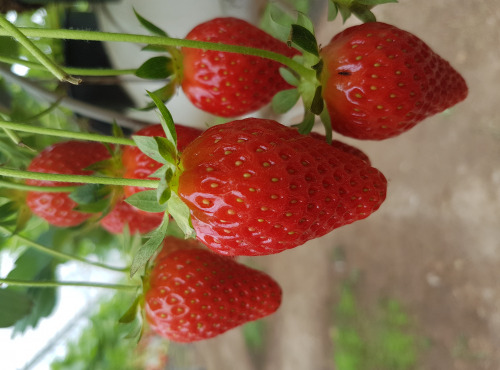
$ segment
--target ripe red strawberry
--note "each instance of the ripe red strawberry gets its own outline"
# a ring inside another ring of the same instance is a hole
[[[141,233],[139,234],[144,234],[154,230],[161,224],[163,217],[163,213],[150,213],[142,211],[121,200],[113,208],[107,215],[100,220],[100,223],[102,227],[111,233],[116,234],[121,234],[127,224],[128,226],[130,234]]]
[[[364,152],[359,149],[355,147],[340,141],[336,140],[332,140],[332,141],[331,145],[336,148],[345,152],[356,156],[362,160],[368,165],[371,165],[371,162],[369,158]],[[311,132],[309,135],[314,138],[318,139],[322,141],[326,141],[326,140],[325,136],[315,132]]]
[[[335,36],[328,45],[321,50],[324,66],[322,77],[324,99],[331,117],[332,129],[344,135],[360,139],[381,140],[398,135],[408,130],[424,119],[451,107],[466,98],[468,91],[466,83],[460,74],[451,67],[449,63],[436,54],[421,40],[412,34],[387,24],[378,22],[371,22],[349,28]]]
[[[145,296],[145,306],[146,318],[154,331],[163,336],[177,342],[190,342],[212,338],[237,326],[272,314],[279,308],[281,301],[281,287],[270,277],[264,273],[250,268],[235,261],[229,257],[222,256],[198,247],[183,248],[186,241],[169,237],[165,242],[166,252],[159,253],[149,279],[149,288]],[[174,251],[170,251],[170,244],[174,244]]]
[[[94,142],[69,141],[57,143],[45,149],[36,156],[29,165],[28,170],[35,172],[82,175],[90,175],[94,172],[84,169],[95,163],[110,158],[110,154],[107,148],[103,144]],[[27,203],[32,212],[53,225],[63,227],[78,226],[93,215],[89,213],[83,213],[73,209],[78,205],[69,197],[68,193],[60,192],[38,192],[30,191],[27,195]],[[36,180],[27,180],[27,184],[42,186],[67,186],[76,184]]]
[[[263,58],[233,53],[229,53],[190,48],[183,48],[183,70],[182,87],[184,92],[194,105],[203,110],[212,114],[225,117],[233,117],[240,116],[259,109],[271,101],[272,97],[279,91],[292,88],[279,74],[281,64]],[[291,57],[298,53],[295,49],[290,48],[284,43],[245,21],[237,18],[217,18],[196,26],[186,37],[186,39],[251,47],[268,50]]]
[[[134,179],[146,179],[158,169],[161,167],[161,164],[149,157],[134,146],[126,146],[123,148],[122,161],[125,171],[123,177]],[[175,124],[177,136],[177,147],[180,153],[193,140],[203,132],[196,128]],[[160,123],[146,127],[136,132],[135,135],[156,137],[165,137],[165,133]],[[127,197],[140,191],[149,190],[142,187],[124,186],[124,192]]]
[[[377,209],[385,199],[387,182],[383,174],[356,156],[334,147],[309,136],[303,136],[295,130],[271,120],[250,118],[212,127],[185,148],[180,164],[184,170],[179,179],[179,195],[191,210],[192,224],[200,241],[219,253],[229,255],[260,255],[276,253],[298,246],[309,240],[323,235],[338,227],[365,218]]]

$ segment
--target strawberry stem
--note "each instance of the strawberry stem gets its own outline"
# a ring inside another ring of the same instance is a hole
[[[155,36],[120,33],[115,33],[92,31],[76,30],[54,29],[22,28],[15,30],[27,37],[37,37],[57,39],[85,40],[92,41],[126,42],[158,45],[201,49],[236,53],[256,56],[276,61],[286,66],[305,78],[315,75],[315,71],[281,54],[266,50],[236,45],[232,45],[192,40],[180,39],[163,36]],[[0,36],[11,35],[4,30],[0,30]],[[45,64],[39,59],[42,64]]]
[[[45,181],[78,183],[110,185],[119,186],[135,186],[156,189],[159,184],[159,180],[130,179],[124,178],[101,177],[97,176],[78,175],[56,174],[26,171],[13,169],[8,169],[0,167],[0,176],[28,179]]]
[[[135,74],[136,69],[92,69],[82,68],[66,67],[62,67],[62,70],[69,74],[72,74],[82,76],[117,76],[131,74]],[[0,56],[0,62],[8,64],[19,64],[34,70],[47,70],[42,64],[22,59]]]
[[[78,186],[44,186],[30,185],[24,184],[5,181],[0,180],[0,187],[5,188],[15,189],[25,191],[51,192],[72,192],[76,190]]]
[[[82,287],[89,287],[111,289],[117,290],[132,291],[136,291],[141,287],[138,285],[126,285],[118,284],[96,283],[88,282],[66,281],[30,281],[11,279],[0,279],[0,285],[5,284],[11,286],[21,286],[43,288],[47,288],[67,286]]]
[[[122,145],[129,145],[136,146],[135,142],[131,139],[89,133],[68,131],[64,130],[42,127],[38,127],[18,122],[15,122],[0,120],[0,128],[10,129],[11,130],[52,136],[61,137],[79,140],[93,141],[113,144]]]
[[[53,61],[46,55],[30,40],[15,26],[2,16],[0,16],[0,25],[4,30],[5,34],[14,38],[23,46],[44,66],[57,78],[61,81],[65,81],[77,85],[82,81],[69,75],[63,70]]]
[[[18,234],[11,233],[6,227],[0,226],[0,232],[7,235],[12,238],[17,238],[18,241],[49,255],[53,256],[53,257],[65,260],[72,260],[80,262],[89,265],[113,271],[122,272],[127,272],[130,268],[116,267],[110,266],[102,263],[91,261],[81,257],[57,251],[42,245],[31,240]]]

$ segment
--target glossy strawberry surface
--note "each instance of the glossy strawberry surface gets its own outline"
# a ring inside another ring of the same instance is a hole
[[[349,28],[338,34],[320,51],[324,64],[322,77],[324,98],[330,115],[333,129],[341,134],[360,139],[380,140],[396,136],[408,130],[426,118],[453,106],[466,98],[468,90],[465,80],[449,63],[438,55],[426,44],[415,35],[388,24],[377,22],[371,22]]]
[[[103,144],[94,142],[67,141],[55,144],[45,149],[36,156],[31,162],[28,168],[28,171],[58,174],[86,175],[90,175],[94,172],[84,169],[97,162],[110,158],[110,154],[107,148]],[[44,219],[51,224],[56,226],[65,227],[75,226],[81,224],[92,215],[89,213],[83,213],[75,210],[77,203],[70,198],[68,192],[38,192],[32,191],[27,194],[27,204],[34,214]],[[34,180],[27,180],[27,184],[42,186],[70,186],[79,184]]]
[[[184,92],[194,105],[203,110],[212,114],[225,117],[234,117],[243,115],[257,110],[269,103],[274,95],[281,90],[292,88],[279,74],[279,69],[282,65],[274,61],[258,57],[234,53],[229,53],[190,48],[183,48],[183,72],[182,87]],[[298,52],[253,25],[241,19],[227,17],[214,19],[198,25],[187,35],[185,39],[252,47],[271,51],[291,57]]]
[[[174,244],[174,250],[159,254],[149,278],[149,285],[145,298],[146,319],[156,333],[177,342],[191,342],[212,338],[246,322],[262,318],[275,312],[281,304],[281,289],[277,283],[265,273],[250,268],[237,262],[231,258],[219,255],[205,249],[178,246],[186,241],[168,237],[165,242],[167,250],[170,244]]]
[[[250,118],[212,127],[185,148],[180,164],[184,170],[179,179],[179,194],[191,210],[192,222],[200,241],[219,253],[229,255],[261,255],[277,253],[300,245],[311,239],[321,236],[340,226],[365,218],[379,208],[385,198],[387,182],[383,174],[356,156],[334,147],[313,137],[300,135],[295,129],[286,127],[273,120]]]
[[[122,162],[125,170],[123,175],[125,178],[138,179],[148,179],[151,174],[161,167],[161,164],[140,151],[140,149],[134,146],[124,146],[122,156]],[[196,128],[176,124],[177,142],[177,147],[180,152],[193,140],[200,135],[202,131]],[[165,133],[160,123],[145,127],[134,134],[140,136],[165,137]],[[124,190],[127,197],[135,193],[148,189],[143,187],[125,186]]]

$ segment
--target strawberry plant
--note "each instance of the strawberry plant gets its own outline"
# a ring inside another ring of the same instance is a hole
[[[233,257],[277,254],[327,234],[333,230],[364,219],[376,212],[389,195],[386,178],[364,152],[332,135],[336,133],[362,140],[381,140],[400,135],[428,117],[446,110],[465,99],[469,90],[461,74],[416,36],[395,26],[377,22],[371,8],[391,0],[329,0],[329,21],[340,13],[344,21],[352,14],[366,23],[344,29],[323,47],[316,42],[313,22],[302,12],[288,13],[276,10],[270,22],[277,31],[274,37],[244,20],[231,17],[216,18],[197,25],[183,38],[170,38],[166,32],[135,12],[138,22],[154,35],[118,34],[95,31],[17,27],[4,17],[0,17],[0,35],[14,38],[35,61],[0,55],[0,62],[23,65],[49,73],[60,81],[77,85],[88,76],[133,74],[139,78],[162,81],[164,87],[148,93],[151,103],[137,110],[158,110],[160,124],[147,125],[123,116],[111,123],[111,134],[96,133],[81,124],[60,126],[41,121],[58,109],[59,101],[32,117],[18,117],[10,111],[1,114],[0,127],[4,133],[5,161],[0,168],[0,231],[3,243],[14,249],[20,244],[28,248],[18,259],[16,268],[0,279],[0,311],[2,327],[14,326],[30,315],[41,299],[54,300],[54,296],[37,297],[40,291],[54,292],[53,288],[68,285],[131,291],[134,297],[128,310],[124,308],[120,323],[144,325],[172,341],[189,342],[212,338],[242,324],[273,314],[281,304],[281,286],[268,275],[240,263]],[[143,43],[144,50],[161,53],[131,70],[101,70],[63,68],[39,48],[32,38]],[[86,252],[53,242],[57,233],[85,239],[95,235],[121,251],[126,268],[92,260]],[[54,267],[66,260],[124,273],[121,282],[58,281]],[[205,129],[205,122],[192,122],[193,128],[175,122],[167,106],[174,94],[184,94],[194,106],[223,119],[219,124]],[[277,114],[286,113],[300,102],[304,106],[301,122],[279,122],[270,118],[244,117],[270,104]],[[34,273],[19,272],[21,262],[34,259],[32,253],[43,255]],[[34,138],[47,137],[59,142],[43,145]],[[127,139],[121,129],[134,127],[134,133]],[[312,131],[320,121],[325,135]],[[52,236],[39,237],[45,227]],[[42,314],[30,322],[35,326]],[[141,328],[131,336],[140,337]]]

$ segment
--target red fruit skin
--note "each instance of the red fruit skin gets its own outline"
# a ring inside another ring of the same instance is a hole
[[[97,162],[110,158],[110,154],[107,148],[100,143],[92,142],[68,141],[58,143],[46,148],[33,159],[28,167],[28,171],[57,174],[90,175],[94,172],[84,169]],[[83,213],[73,209],[78,205],[69,197],[69,193],[65,192],[58,193],[52,192],[36,192],[30,191],[27,194],[26,202],[33,213],[46,220],[50,224],[61,227],[69,227],[79,225],[92,216],[90,213]],[[79,184],[36,180],[26,180],[27,184],[31,185],[46,186],[70,186]]]
[[[142,211],[134,207],[123,200],[118,202],[108,214],[100,220],[100,224],[104,229],[113,234],[119,234],[123,233],[125,226],[128,225],[130,234],[144,234],[154,230],[161,224],[163,217],[163,213],[150,213]]]
[[[131,146],[124,146],[122,154],[122,161],[125,171],[123,177],[133,179],[147,179],[152,174],[161,167],[161,164],[140,151],[139,147]],[[180,153],[193,140],[203,132],[196,128],[176,124],[177,142],[177,147]],[[134,135],[142,136],[161,137],[165,137],[165,133],[161,124],[154,124],[146,127],[136,132]],[[141,191],[150,190],[143,187],[125,186],[124,190],[126,197]]]
[[[235,261],[229,257],[222,256],[202,248],[181,248],[169,253],[159,254],[149,279],[150,286],[145,296],[145,307],[146,319],[154,331],[160,335],[177,342],[192,342],[212,338],[244,323],[262,318],[275,312],[281,304],[282,291],[279,285],[265,273],[252,269]],[[174,244],[185,241],[173,241]],[[172,238],[166,238],[169,243]]]
[[[449,63],[434,52],[419,38],[394,26],[378,22],[371,22],[349,28],[338,34],[321,50],[324,66],[322,77],[324,99],[331,117],[332,129],[344,135],[358,139],[381,140],[396,136],[410,129],[426,118],[453,106],[466,98],[468,90],[465,80]]]
[[[192,224],[200,241],[214,251],[227,255],[263,255],[277,253],[303,244],[309,240],[323,235],[338,227],[365,218],[380,207],[385,198],[387,182],[383,174],[356,156],[334,147],[309,136],[303,136],[295,130],[271,120],[250,118],[212,127],[185,148],[180,162],[184,170],[179,179],[179,195],[191,210]]]
[[[258,57],[239,54],[188,48],[183,48],[183,72],[182,87],[185,94],[195,106],[202,110],[218,116],[227,117],[237,117],[257,110],[269,103],[274,95],[279,91],[292,88],[279,74],[280,63]],[[198,25],[187,35],[185,39],[251,47],[272,51],[290,57],[297,55],[298,51],[289,47],[284,43],[242,19],[230,18],[217,18]]]
[[[331,145],[336,148],[345,152],[353,155],[364,161],[367,165],[371,165],[371,162],[369,158],[364,152],[359,149],[355,147],[345,143],[338,140],[332,140],[332,141]],[[315,132],[311,132],[309,135],[314,138],[326,142],[326,138],[325,136]]]

